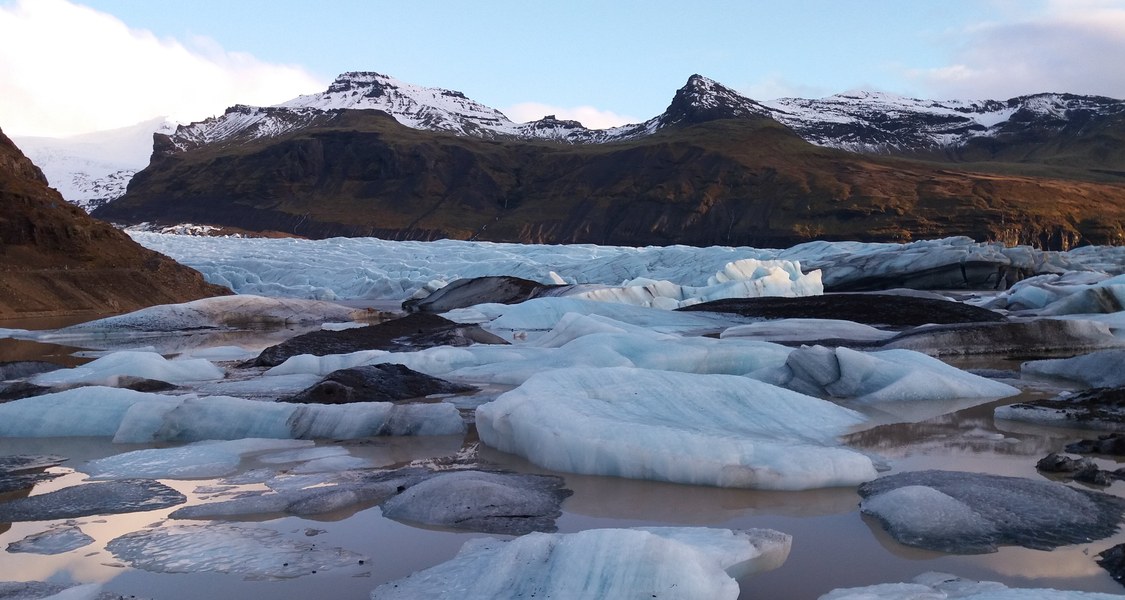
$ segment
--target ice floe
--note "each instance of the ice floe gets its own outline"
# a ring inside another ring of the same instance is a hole
[[[48,555],[60,554],[81,548],[93,543],[95,540],[81,531],[77,525],[63,525],[29,535],[20,540],[8,544],[7,551],[14,553],[28,553]]]
[[[106,547],[114,556],[135,568],[162,573],[190,573],[213,572],[242,575],[248,578],[291,578],[363,563],[366,557],[344,549],[328,547],[305,541],[295,541],[269,529],[219,524],[206,525],[176,525],[137,531],[111,540]]]
[[[1084,271],[1071,271],[1063,274],[1041,275],[1021,281],[989,303],[989,306],[1016,311],[1026,311],[1041,315],[1058,315],[1111,313],[1125,310],[1125,275],[1110,276],[1104,273]]]
[[[734,338],[746,338],[781,343],[805,343],[835,340],[845,342],[876,342],[885,340],[895,336],[898,332],[882,330],[865,324],[845,320],[793,318],[766,321],[734,326],[724,330],[720,335],[721,339]]]
[[[116,442],[133,443],[164,441],[236,440],[246,438],[348,439],[380,435],[444,435],[462,433],[466,428],[455,406],[444,403],[409,404],[357,403],[346,405],[313,405],[269,402],[222,396],[170,396],[103,387],[86,387],[0,404],[0,437],[27,437],[112,436]]]
[[[223,379],[225,372],[206,359],[167,360],[159,354],[152,352],[120,351],[109,354],[84,365],[75,368],[55,370],[32,377],[31,382],[37,385],[48,386],[63,386],[80,384],[114,386],[119,379],[126,377],[137,377],[177,384]]]
[[[135,478],[170,479],[214,478],[234,473],[244,456],[259,453],[264,453],[281,449],[308,448],[315,442],[302,440],[254,439],[249,438],[229,441],[205,441],[172,448],[157,448],[137,450],[91,461],[80,469],[95,479],[124,479]]]
[[[946,552],[967,554],[995,552],[998,545],[1017,545],[1040,550],[1048,550],[1062,545],[1082,543],[1107,537],[1116,532],[1125,513],[1125,499],[1047,481],[952,471],[917,471],[891,475],[860,485],[859,492],[864,498],[860,510],[879,519],[892,537],[904,544]]]
[[[1071,358],[1042,360],[1026,362],[1021,365],[1021,371],[1025,374],[1069,380],[1077,382],[1088,387],[1121,387],[1125,385],[1125,349],[1107,349]]]
[[[789,554],[791,537],[772,530],[742,530],[683,528],[653,528],[649,529],[596,529],[568,534],[533,533],[508,541],[486,538],[468,541],[454,559],[442,564],[375,588],[370,597],[374,600],[429,598],[455,598],[462,600],[529,597],[646,599],[668,597],[703,600],[736,599],[740,591],[735,578],[781,566]]]
[[[477,429],[484,444],[525,457],[538,465],[560,471],[717,486],[791,490],[856,484],[874,478],[875,470],[870,457],[840,446],[835,438],[866,419],[857,412],[744,377],[686,374],[625,367],[590,369],[559,369],[533,375],[523,385],[476,409]]]
[[[39,521],[147,511],[179,505],[187,502],[184,495],[158,481],[138,479],[116,481],[104,481],[68,487],[42,494],[13,499],[6,502],[0,502],[0,522]]]
[[[1043,588],[1011,588],[998,582],[969,580],[943,573],[929,572],[918,576],[910,583],[888,583],[861,587],[836,589],[820,597],[819,600],[1024,600],[1119,600],[1121,596],[1113,594],[1062,590]]]

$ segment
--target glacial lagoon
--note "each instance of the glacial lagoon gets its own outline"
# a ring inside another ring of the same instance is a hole
[[[858,418],[831,411],[833,421],[769,436],[765,465],[787,473],[795,444],[819,457],[849,453],[873,471],[846,471],[855,480],[935,469],[1053,481],[1061,478],[1036,471],[1039,458],[1104,431],[995,418],[995,409],[1079,389],[1083,384],[1020,370],[1028,355],[941,356],[958,370],[945,371],[920,352],[872,348],[861,356],[817,351],[798,362],[792,348],[769,341],[819,327],[809,320],[761,331],[755,319],[676,312],[650,306],[662,290],[677,304],[693,303],[695,295],[818,295],[835,270],[905,270],[940,278],[940,257],[957,268],[1005,259],[1042,272],[1043,285],[939,292],[977,305],[999,307],[1025,321],[1037,311],[1094,324],[1108,337],[1073,338],[1057,355],[1083,354],[1120,345],[1120,313],[1092,311],[1101,296],[1115,294],[1125,263],[1117,249],[1064,255],[946,241],[901,246],[843,245],[780,252],[738,249],[627,249],[448,244],[418,244],[355,240],[279,241],[150,236],[146,242],[245,294],[246,309],[271,316],[249,326],[230,306],[218,310],[171,308],[96,326],[27,331],[10,322],[3,345],[6,359],[65,359],[67,370],[26,378],[45,386],[90,385],[51,396],[84,395],[123,403],[119,416],[86,416],[77,426],[101,426],[108,434],[77,436],[23,437],[15,426],[16,404],[2,403],[0,455],[57,455],[66,458],[30,491],[35,496],[108,480],[113,464],[128,465],[116,478],[155,468],[149,476],[184,497],[183,503],[144,511],[13,522],[0,528],[0,570],[6,580],[102,585],[105,592],[151,598],[309,597],[366,598],[377,588],[450,561],[471,539],[517,537],[384,517],[379,497],[334,498],[323,510],[240,509],[236,515],[200,519],[172,518],[179,509],[341,485],[341,475],[407,468],[468,468],[560,477],[572,494],[562,500],[554,523],[559,535],[613,528],[679,527],[778,531],[793,538],[787,555],[762,562],[762,572],[738,574],[739,598],[817,598],[835,589],[906,582],[932,571],[1003,585],[1118,594],[1124,590],[1094,560],[1098,552],[1125,541],[1125,532],[1049,550],[1002,544],[993,554],[958,554],[905,545],[887,533],[877,517],[861,513],[856,486],[799,477],[788,489],[747,489],[676,483],[676,473],[699,469],[607,466],[604,455],[585,460],[596,468],[547,469],[534,451],[506,453],[482,442],[474,424],[462,432],[404,436],[351,436],[336,428],[315,441],[187,442],[179,421],[173,422],[138,410],[123,428],[134,401],[111,399],[131,395],[184,412],[184,406],[222,406],[225,415],[246,415],[236,407],[298,392],[336,368],[393,360],[425,373],[472,385],[479,391],[428,398],[425,404],[454,407],[470,421],[478,409],[522,386],[558,404],[594,389],[587,406],[623,402],[605,390],[648,392],[682,389],[695,376],[708,397],[723,396],[731,373],[755,373],[752,385],[810,398],[828,394]],[[384,309],[460,278],[515,274],[546,284],[572,284],[613,290],[594,301],[556,298],[514,309],[487,303],[446,314],[479,324],[514,343],[508,351],[438,347],[391,355],[371,351],[321,359],[299,358],[273,368],[245,366],[261,349],[370,307]],[[668,382],[646,388],[630,375],[569,385],[595,370],[626,361]],[[124,376],[176,379],[177,390],[135,393],[112,387]],[[725,425],[756,436],[755,452],[765,452],[751,424],[778,416],[767,408],[758,413],[724,412]],[[810,341],[858,335],[859,328],[826,322]],[[145,462],[126,462],[121,456],[146,449],[187,449]],[[304,304],[304,316],[268,298],[321,299],[338,305]],[[1066,485],[1125,499],[1125,481],[1106,486]],[[837,380],[825,383],[810,365],[836,360]],[[819,260],[819,274],[764,261]],[[343,427],[330,417],[306,417],[318,427]],[[644,442],[658,455],[658,444],[622,428],[620,435]],[[1104,471],[1120,468],[1120,459],[1094,457]],[[683,410],[692,390],[664,402]],[[899,362],[862,362],[882,351]],[[159,472],[186,462],[193,470]],[[274,429],[254,424],[253,438]],[[583,436],[579,428],[560,430],[568,437]],[[729,391],[731,403],[752,402]],[[581,443],[553,451],[572,454]],[[722,329],[742,332],[718,339]],[[1,496],[11,502],[28,491]]]

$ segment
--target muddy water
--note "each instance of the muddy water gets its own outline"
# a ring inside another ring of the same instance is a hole
[[[794,536],[792,553],[783,567],[742,580],[742,598],[815,598],[834,588],[907,581],[926,571],[946,572],[969,578],[1000,581],[1015,587],[1039,587],[1120,593],[1125,590],[1094,563],[1095,554],[1125,540],[1125,532],[1108,539],[1047,552],[1007,547],[988,555],[956,556],[905,547],[888,537],[874,520],[859,515],[854,488],[840,488],[793,492],[766,492],[709,488],[560,473],[575,494],[564,503],[558,530],[571,533],[589,528],[652,525],[682,525],[736,528],[769,527]],[[104,549],[107,542],[119,535],[164,522],[172,509],[126,515],[91,517],[75,520],[96,542],[84,548],[54,556],[0,552],[0,579],[71,583],[102,582],[115,593],[167,600],[238,597],[364,599],[376,585],[446,561],[474,534],[415,527],[384,519],[377,507],[359,507],[315,519],[281,516],[238,523],[245,526],[270,528],[292,538],[347,549],[367,556],[365,563],[288,580],[254,581],[223,574],[160,574],[131,569]],[[960,470],[1039,478],[1034,462],[1049,452],[1092,433],[993,420],[993,407],[1014,401],[1005,400],[927,418],[919,411],[914,422],[882,425],[852,434],[847,441],[854,447],[881,456],[891,472],[927,469]],[[0,454],[57,453],[71,459],[54,470],[65,475],[34,490],[37,494],[82,482],[84,476],[74,471],[89,460],[142,447],[111,444],[107,439],[0,439]],[[459,437],[374,439],[347,445],[352,454],[386,465],[400,465],[412,460],[450,455],[473,445]],[[0,524],[0,548],[59,522]],[[479,460],[518,471],[547,472],[513,456],[478,447]],[[206,499],[208,492],[199,488],[218,483],[214,480],[164,480],[197,503]],[[1029,397],[1053,394],[1052,384],[1043,382],[1024,394]],[[1117,482],[1106,491],[1125,498],[1125,482]],[[1108,459],[1097,459],[1104,469],[1123,466]],[[993,363],[974,365],[1002,370],[1013,366]],[[245,469],[262,466],[247,462]]]

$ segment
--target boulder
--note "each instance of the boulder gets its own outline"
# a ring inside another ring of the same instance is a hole
[[[320,382],[294,395],[281,400],[289,402],[325,404],[340,404],[356,402],[396,402],[428,396],[434,394],[449,394],[473,391],[474,387],[450,382],[415,371],[403,365],[391,363],[378,364],[338,370],[331,373]]]

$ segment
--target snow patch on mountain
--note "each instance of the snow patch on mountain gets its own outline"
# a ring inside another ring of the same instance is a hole
[[[60,138],[40,137],[16,137],[12,140],[43,171],[49,182],[66,200],[90,211],[107,202],[123,195],[132,176],[147,165],[153,149],[153,133],[170,133],[176,129],[175,124],[162,117],[149,120],[127,127]]]

